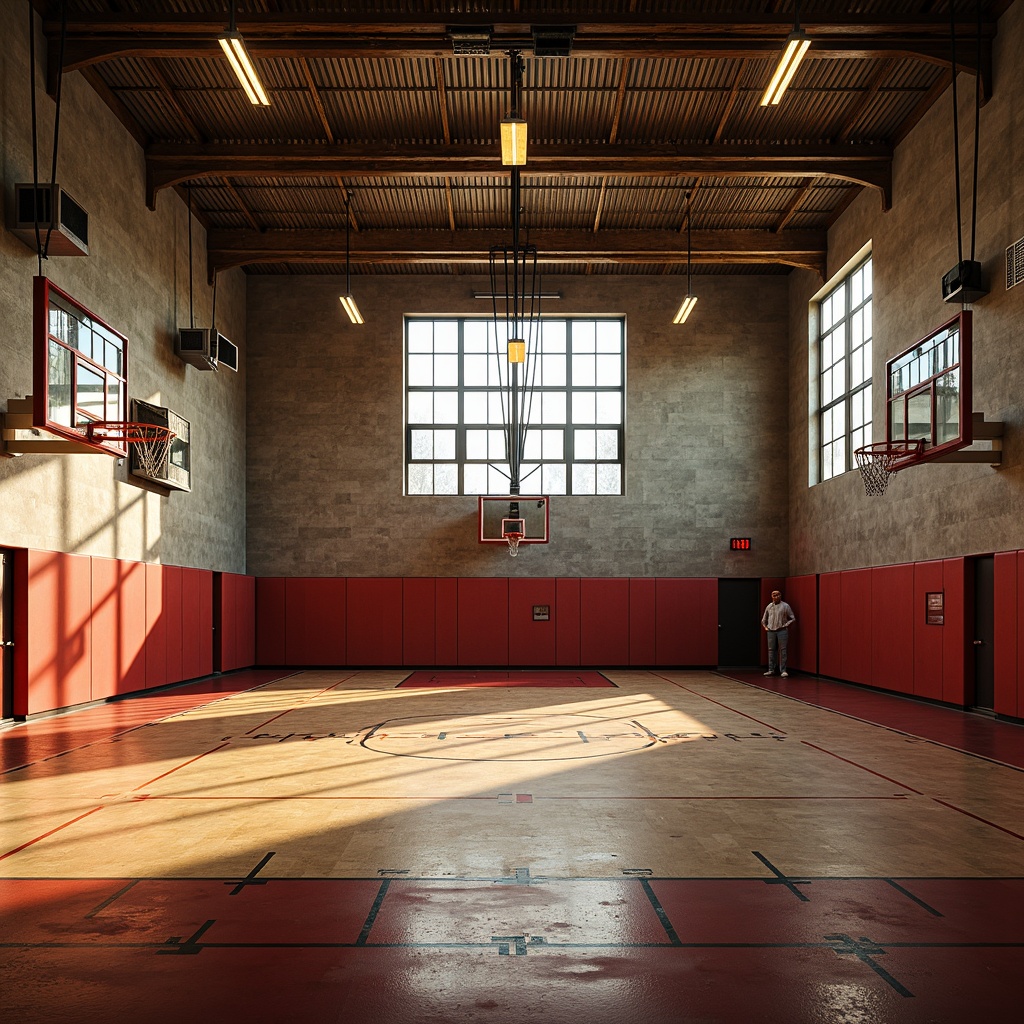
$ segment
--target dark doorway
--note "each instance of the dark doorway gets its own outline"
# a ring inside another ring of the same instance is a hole
[[[981,709],[994,710],[994,558],[989,556],[974,558],[974,630],[973,639],[974,661],[974,706]]]
[[[13,564],[14,559],[13,552],[0,548],[0,718],[9,719],[13,717]]]
[[[720,667],[743,668],[752,668],[760,665],[760,581],[756,579],[720,579],[718,587],[719,622],[718,663]]]

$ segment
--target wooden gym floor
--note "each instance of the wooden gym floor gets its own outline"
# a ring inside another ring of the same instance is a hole
[[[815,679],[730,678],[711,672],[604,671],[609,685],[492,685],[399,687],[407,671],[248,671],[0,731],[0,1019],[11,1024],[184,1021],[565,1024],[768,1022],[783,1024],[890,1024],[1016,1020],[1024,962],[1024,728]]]

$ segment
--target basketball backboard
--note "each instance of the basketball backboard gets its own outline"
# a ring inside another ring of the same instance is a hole
[[[934,460],[972,444],[972,313],[964,309],[955,317],[886,363],[887,396],[886,413],[886,441],[891,442],[924,442],[918,454],[909,455],[903,466]]]
[[[545,496],[502,495],[498,496],[479,496],[479,539],[481,543],[507,543],[509,533],[522,533],[521,544],[549,543],[549,499]]]

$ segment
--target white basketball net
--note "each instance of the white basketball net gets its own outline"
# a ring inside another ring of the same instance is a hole
[[[504,535],[509,547],[509,555],[512,557],[517,557],[519,550],[519,545],[522,538],[522,534],[513,533],[509,533]]]

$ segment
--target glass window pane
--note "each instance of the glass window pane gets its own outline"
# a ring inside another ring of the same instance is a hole
[[[49,344],[48,375],[48,417],[51,422],[71,427],[72,423],[71,401],[72,357],[71,352],[51,340]]]
[[[958,437],[960,433],[960,399],[959,376],[956,370],[939,378],[936,387],[936,443],[940,444]]]
[[[596,456],[596,431],[592,430],[580,430],[578,429],[574,431],[574,450],[573,454],[575,460],[593,460]]]
[[[543,430],[543,445],[542,458],[546,460],[562,460],[564,457],[564,432],[560,430]]]
[[[541,379],[539,383],[546,387],[564,387],[566,383],[566,359],[564,355],[558,354],[554,355],[544,354],[541,358],[540,373]]]
[[[486,321],[477,321],[467,320],[464,325],[463,333],[464,339],[464,350],[468,353],[487,353],[488,330],[492,325]]]
[[[487,447],[487,430],[466,430],[466,458],[470,460],[486,460],[488,456]]]
[[[435,494],[458,494],[458,467],[454,463],[438,464],[435,468]]]
[[[433,458],[433,431],[427,430],[413,430],[411,433],[411,443],[410,458],[417,460],[425,460]]]
[[[408,352],[413,353],[426,353],[432,351],[433,341],[433,327],[430,321],[409,321],[407,326]]]
[[[572,463],[572,494],[596,494],[596,473],[594,464],[586,464]]]
[[[539,460],[543,457],[542,452],[542,438],[541,431],[536,429],[528,429],[524,447],[524,458],[533,461]]]
[[[439,430],[434,432],[434,457],[438,459],[453,460],[455,457],[455,439],[456,435],[454,430]]]
[[[124,388],[121,380],[113,377],[107,377],[107,394],[106,419],[121,420],[125,419],[124,402]]]
[[[542,466],[542,492],[549,495],[566,493],[566,467],[564,463],[558,464],[553,463]]]
[[[595,373],[596,369],[594,356],[589,354],[579,355],[573,354],[572,359],[572,385],[576,387],[594,386],[596,382]]]
[[[601,494],[619,494],[621,490],[621,467],[617,464],[602,463],[597,466],[597,480],[596,493]]]
[[[487,432],[488,440],[488,456],[490,460],[505,459],[507,455],[506,446],[506,433],[502,430],[496,430],[492,429]]]
[[[119,340],[114,339],[105,341],[103,364],[109,370],[118,375],[122,375],[122,346]],[[98,357],[99,353],[95,355]]]
[[[552,353],[565,352],[567,335],[566,322],[562,320],[544,320],[542,327],[542,344],[544,353]]]
[[[476,464],[467,464],[463,467],[464,489],[465,494],[487,494],[487,468],[485,464]]]
[[[487,422],[487,401],[488,397],[485,392],[467,392],[463,399],[463,407],[464,423],[469,424],[482,424]]]
[[[499,464],[487,466],[488,482],[488,488],[487,493],[494,495],[507,494],[510,486],[510,476],[508,464]]]
[[[908,416],[907,435],[909,439],[923,438],[927,440],[931,439],[932,432],[931,425],[931,395],[929,390],[908,397],[907,406]]]
[[[599,355],[597,359],[597,378],[596,382],[600,387],[617,386],[621,381],[621,360],[619,356]]]
[[[434,384],[440,386],[458,386],[458,355],[437,355],[434,360]]]
[[[612,430],[600,430],[596,431],[597,441],[597,458],[607,460],[618,459],[618,431]]]
[[[906,438],[904,416],[904,403],[902,399],[898,399],[889,403],[889,421],[890,437],[894,440],[901,440]]]
[[[503,396],[501,392],[493,391],[488,393],[488,423],[494,425],[502,425],[504,422],[505,414],[503,411]]]
[[[592,321],[574,321],[572,325],[571,340],[573,353],[593,353],[596,348],[596,324]]]
[[[408,420],[409,424],[420,423],[433,423],[433,397],[432,393],[412,392],[409,396],[409,403]]]
[[[617,321],[598,321],[596,325],[596,347],[598,352],[609,353],[616,353],[621,352],[621,342],[622,332],[621,323]]]
[[[566,420],[566,412],[567,404],[565,392],[554,393],[544,392],[542,396],[541,408],[542,420],[543,424],[564,424]]]
[[[572,421],[579,424],[592,424],[596,422],[596,398],[593,392],[573,392],[572,397]]]
[[[458,349],[458,321],[434,321],[434,352],[456,353]]]
[[[434,414],[436,423],[454,424],[458,422],[458,392],[452,391],[450,392],[435,392]]]
[[[428,386],[433,383],[433,357],[428,355],[410,355],[408,361],[408,385],[413,387]]]
[[[413,464],[408,467],[408,494],[433,494],[433,467],[429,464]]]
[[[488,356],[481,354],[464,356],[464,385],[468,387],[477,387],[486,386],[488,379]]]
[[[598,392],[596,396],[596,422],[610,424],[622,424],[622,399],[621,392]]]

